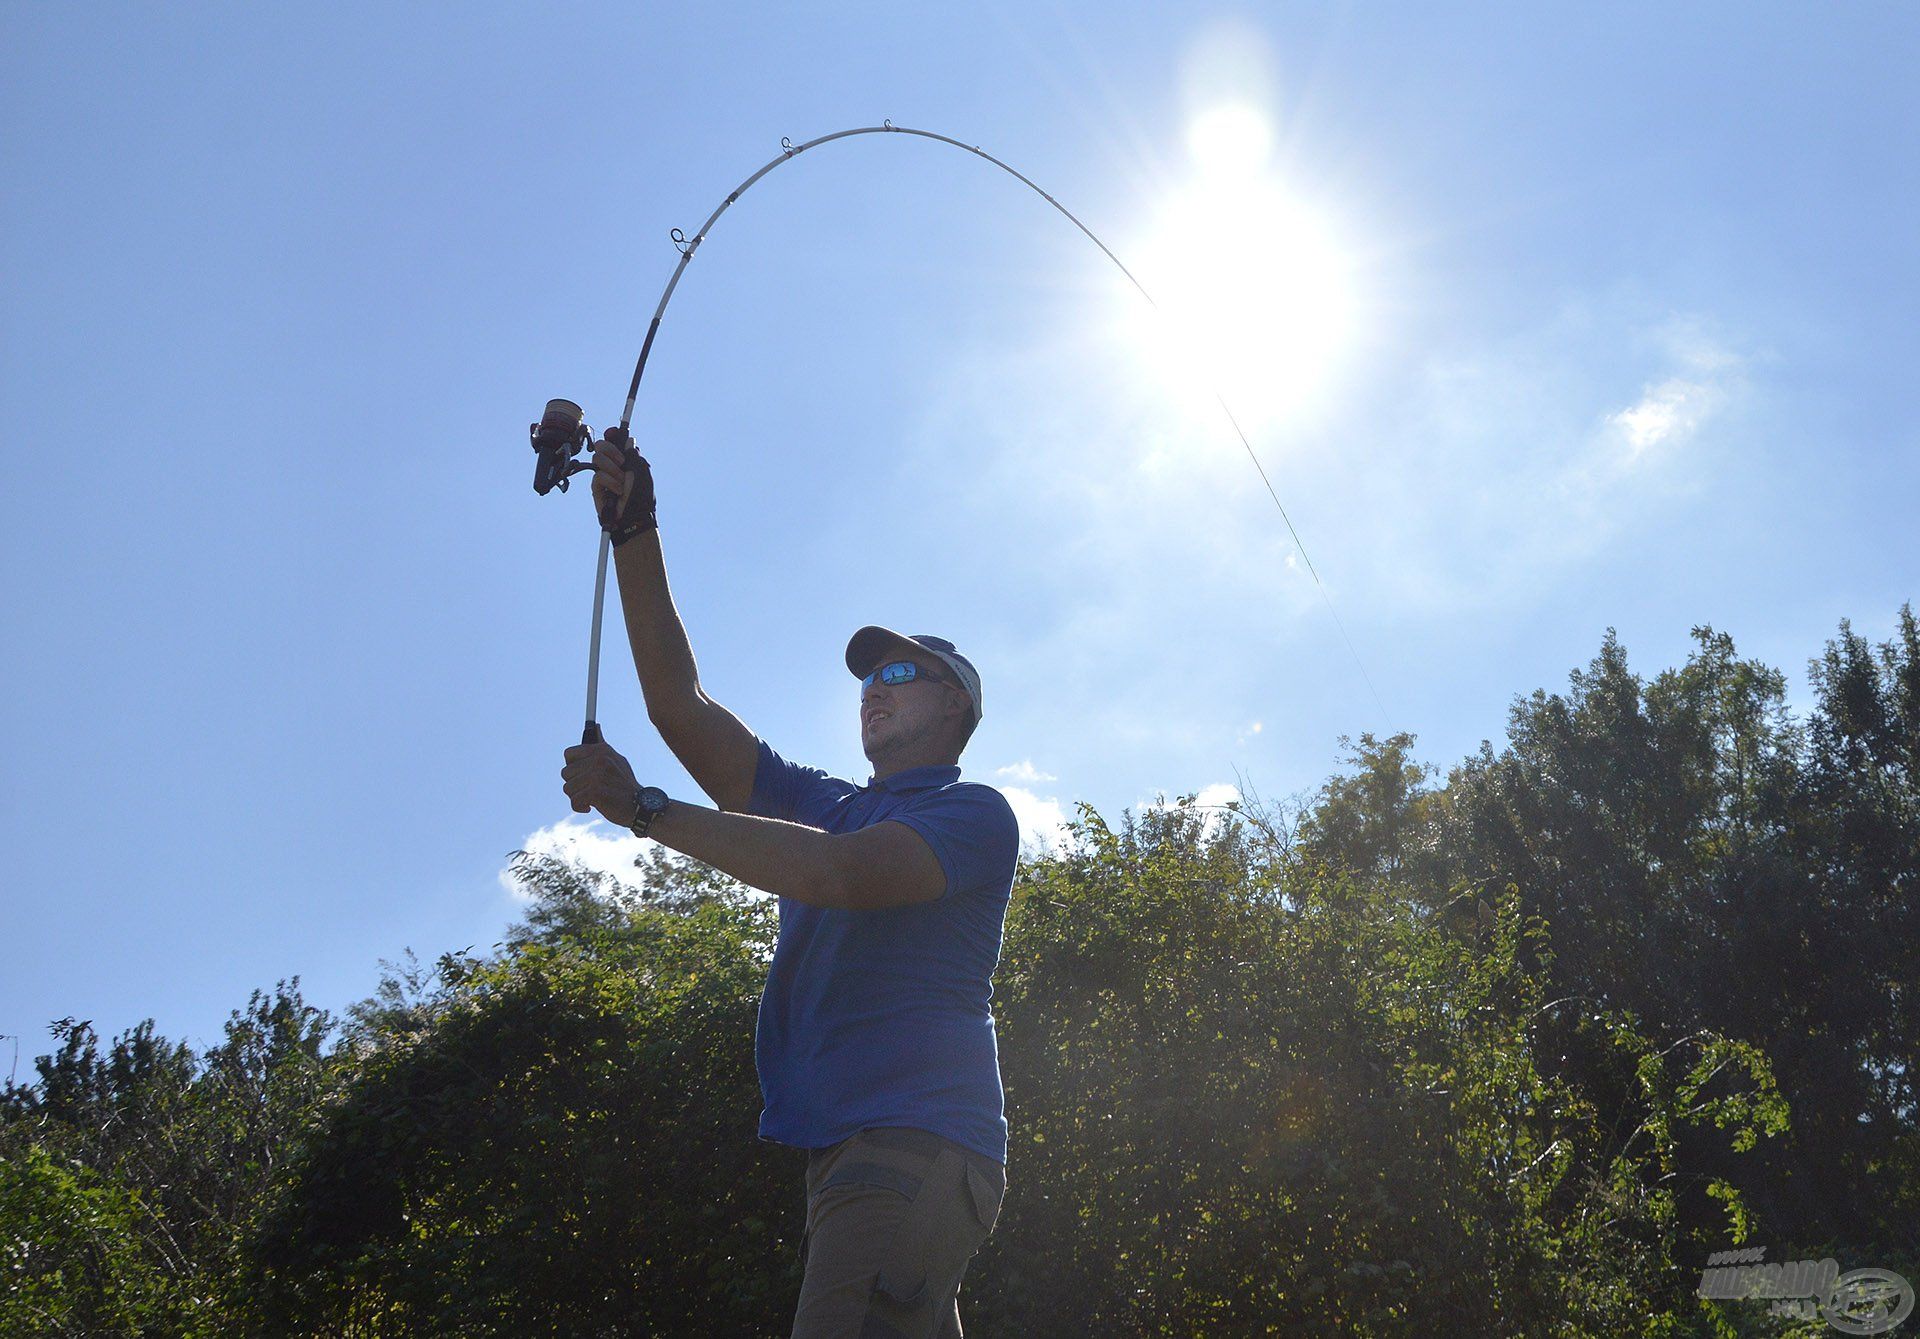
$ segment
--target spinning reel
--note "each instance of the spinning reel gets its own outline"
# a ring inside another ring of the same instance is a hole
[[[544,496],[556,486],[563,492],[567,491],[569,477],[575,473],[593,469],[590,462],[575,460],[576,455],[592,440],[592,430],[582,422],[583,410],[579,405],[564,399],[552,399],[547,404],[541,421],[530,425],[530,439],[537,456],[534,483],[536,493]]]

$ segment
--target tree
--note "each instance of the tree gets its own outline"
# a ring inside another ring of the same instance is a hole
[[[1897,636],[1875,650],[1848,627],[1809,665],[1817,703],[1804,724],[1786,710],[1784,675],[1738,655],[1729,636],[1701,626],[1686,664],[1645,682],[1631,672],[1613,631],[1565,696],[1537,691],[1513,705],[1505,748],[1487,744],[1429,789],[1402,736],[1380,746],[1364,735],[1353,777],[1332,780],[1303,828],[1307,853],[1363,878],[1398,878],[1418,903],[1448,907],[1462,890],[1514,885],[1524,913],[1551,926],[1556,989],[1634,1015],[1653,1037],[1673,1041],[1702,1028],[1751,1043],[1769,1056],[1795,1118],[1791,1135],[1731,1164],[1704,1148],[1693,1160],[1705,1175],[1742,1177],[1755,1226],[1780,1250],[1887,1260],[1887,1243],[1910,1239],[1920,1147],[1915,1098],[1915,1037],[1920,1035],[1920,912],[1920,639],[1910,605],[1901,607]],[[1571,1038],[1553,1037],[1552,1050],[1582,1054]]]
[[[151,1251],[148,1230],[152,1209],[139,1195],[79,1162],[58,1158],[43,1146],[29,1144],[0,1148],[0,1275],[7,1283],[0,1291],[0,1333],[9,1335],[82,1336],[213,1333],[183,1280]]]
[[[1661,1051],[1629,1017],[1556,998],[1523,960],[1553,961],[1543,922],[1522,920],[1515,892],[1501,894],[1492,927],[1461,932],[1388,886],[1328,875],[1309,852],[1296,859],[1286,841],[1260,840],[1261,814],[1211,829],[1190,806],[1128,822],[1116,833],[1084,806],[1073,851],[1030,869],[1018,889],[1002,960],[1002,1061],[1013,1133],[1007,1209],[979,1259],[969,1304],[987,1332],[1387,1334],[1480,1331],[1618,1333],[1662,1314],[1682,1325],[1699,1311],[1677,1262],[1700,1244],[1673,1211],[1682,1136],[1709,1129],[1731,1148],[1781,1130],[1785,1114],[1758,1051],[1707,1033]],[[1608,1064],[1605,1091],[1583,1090],[1589,1076],[1541,1053],[1542,1023],[1559,1015]],[[1721,1185],[1717,1207],[1741,1203],[1738,1189]]]
[[[362,1334],[631,1334],[772,1332],[790,1319],[803,1221],[798,1155],[757,1140],[760,1095],[753,1060],[754,1014],[775,921],[767,901],[728,893],[689,861],[656,864],[660,897],[625,896],[605,911],[582,900],[583,872],[534,863],[525,869],[537,890],[533,926],[495,961],[446,958],[422,996],[393,981],[377,1006],[362,1011],[358,1070],[291,1167],[275,1210],[254,1243],[248,1278],[259,1333],[320,1326]]]
[[[64,1018],[52,1027],[59,1049],[36,1060],[38,1083],[0,1091],[0,1154],[9,1191],[0,1212],[0,1238],[27,1242],[14,1276],[26,1304],[73,1325],[73,1333],[221,1334],[240,1242],[277,1173],[277,1161],[334,1075],[323,1052],[333,1021],[303,1001],[297,977],[230,1014],[222,1040],[202,1057],[157,1035],[150,1019],[116,1038],[103,1055],[91,1024]]]

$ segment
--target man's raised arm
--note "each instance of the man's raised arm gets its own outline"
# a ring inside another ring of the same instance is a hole
[[[653,518],[655,500],[650,466],[631,444],[594,442],[594,496],[601,520],[614,516],[614,558],[626,627],[649,718],[671,751],[719,808],[742,813],[750,800],[758,756],[756,737],[735,715],[703,693],[687,636],[670,594],[658,529]]]

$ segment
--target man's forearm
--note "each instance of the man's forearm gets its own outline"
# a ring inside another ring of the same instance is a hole
[[[697,672],[687,635],[671,599],[658,529],[636,535],[613,551],[623,612],[635,665],[650,714],[656,716],[690,698],[697,688]]]
[[[776,819],[722,811],[676,801],[654,819],[647,834],[669,848],[706,863],[758,890],[817,906],[838,906],[833,890],[837,885],[832,833]]]

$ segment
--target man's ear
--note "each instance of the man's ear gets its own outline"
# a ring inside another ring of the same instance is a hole
[[[954,689],[947,696],[945,716],[952,724],[951,735],[956,748],[963,749],[971,733],[968,724],[971,714],[971,700],[962,690]]]

